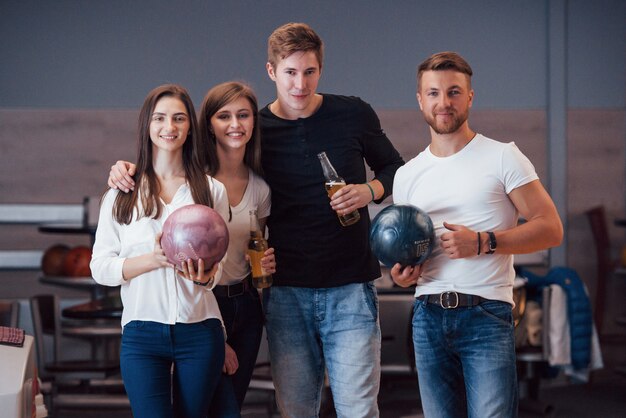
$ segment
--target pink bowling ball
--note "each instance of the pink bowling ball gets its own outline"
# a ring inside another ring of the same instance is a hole
[[[220,261],[224,257],[229,243],[229,233],[225,222],[217,212],[208,206],[192,204],[176,209],[166,220],[163,227],[163,233],[161,239],[161,245],[168,260],[180,270],[182,262],[191,259],[195,261],[194,266],[197,270],[197,259],[203,258],[206,271],[211,269],[215,263]]]

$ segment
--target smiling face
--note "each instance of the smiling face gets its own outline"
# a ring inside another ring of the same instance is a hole
[[[254,114],[251,104],[247,98],[243,97],[239,97],[221,108],[212,116],[210,121],[211,127],[216,139],[217,146],[223,150],[245,148],[253,133],[254,127]]]
[[[153,146],[161,150],[172,151],[181,149],[189,134],[191,123],[185,105],[180,99],[170,96],[164,96],[158,100],[151,115],[149,128],[150,136]]]
[[[472,104],[474,92],[471,87],[468,75],[452,70],[444,70],[434,71],[422,72],[417,95],[417,99],[426,121],[434,132],[440,135],[453,134],[460,130],[467,121]]]
[[[269,77],[275,82],[277,91],[276,110],[277,115],[284,118],[293,120],[310,116],[314,113],[322,98],[315,95],[321,74],[321,69],[315,52],[311,51],[296,52],[281,60],[274,66],[268,62],[266,66]]]

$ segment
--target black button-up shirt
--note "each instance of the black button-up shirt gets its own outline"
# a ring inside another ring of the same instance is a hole
[[[356,97],[323,94],[323,103],[314,115],[304,119],[286,120],[275,116],[267,106],[260,111],[260,119],[264,176],[272,191],[272,208],[268,223],[270,245],[275,248],[277,270],[273,277],[275,285],[318,288],[331,287],[373,280],[380,276],[379,264],[371,252],[369,241],[370,218],[366,207],[360,209],[361,220],[354,225],[343,227],[331,207],[324,184],[325,180],[317,154],[324,151],[340,176],[350,185],[367,182],[364,160],[385,188],[383,199],[391,193],[394,174],[404,162],[383,131],[377,116],[369,104]]]

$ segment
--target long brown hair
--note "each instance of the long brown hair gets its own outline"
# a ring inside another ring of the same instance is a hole
[[[153,146],[150,136],[150,129],[151,117],[157,103],[162,97],[173,97],[179,99],[185,106],[190,122],[189,134],[183,146],[182,154],[185,176],[195,203],[213,207],[213,202],[206,173],[209,166],[208,158],[212,153],[214,158],[215,153],[210,151],[207,143],[198,132],[198,125],[196,115],[192,101],[186,89],[179,85],[173,84],[165,84],[154,89],[147,95],[139,114],[138,125],[136,173],[134,179],[136,186],[130,193],[118,193],[113,208],[113,215],[116,221],[122,224],[130,224],[133,219],[133,210],[138,209],[137,219],[147,215],[157,219],[161,216],[163,207],[159,197],[161,188],[153,167]],[[139,213],[138,201],[140,199],[143,211]]]
[[[244,83],[235,81],[231,81],[216,85],[208,91],[204,98],[200,112],[200,116],[199,124],[201,135],[205,137],[210,146],[215,150],[216,146],[216,138],[211,128],[211,118],[222,108],[232,102],[241,98],[247,99],[251,106],[254,125],[250,141],[246,144],[244,158],[244,163],[258,175],[262,175],[261,158],[260,132],[258,114],[258,104],[256,96],[252,88]],[[214,164],[215,172],[211,172],[212,176],[219,168],[219,162],[216,157]]]

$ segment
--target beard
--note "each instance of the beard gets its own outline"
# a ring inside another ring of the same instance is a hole
[[[424,112],[424,118],[428,125],[432,128],[434,132],[440,135],[444,135],[453,133],[459,130],[460,127],[468,120],[468,110],[461,114],[455,113],[452,114],[452,119],[448,122],[438,122],[436,115],[436,110],[433,110],[431,114]]]

